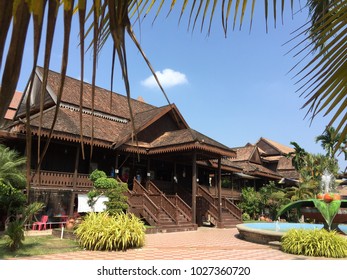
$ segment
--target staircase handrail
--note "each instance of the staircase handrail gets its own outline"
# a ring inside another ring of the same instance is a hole
[[[197,193],[200,195],[208,202],[208,210],[211,215],[218,221],[219,221],[219,211],[216,205],[215,206],[214,198],[203,188],[199,185],[198,184]]]
[[[169,202],[171,202],[172,206],[180,212],[190,221],[192,220],[192,212],[190,207],[184,202],[182,198],[180,198],[177,194],[175,195],[167,195],[162,192],[152,181],[149,181],[148,184],[148,191],[153,193],[154,194],[162,194],[160,195],[164,196],[164,200],[168,199]],[[176,218],[177,217],[177,213],[175,213]]]
[[[222,204],[229,212],[238,218],[242,216],[242,212],[240,208],[239,208],[227,198],[223,197],[222,198]],[[208,201],[209,200],[212,204],[212,200],[215,206],[218,207],[218,198],[213,197],[204,187],[200,186],[199,185],[199,190],[203,190],[202,191],[205,195],[209,197]]]
[[[149,194],[148,190],[144,188],[138,180],[134,179],[133,182],[133,189],[136,193],[143,194],[147,194],[147,195]]]
[[[159,223],[159,218],[160,208],[145,194],[141,194],[129,191],[125,193],[128,198],[128,202],[131,207],[138,208],[145,208],[148,213],[155,222]],[[140,201],[140,203],[136,203],[134,200]],[[134,199],[134,198],[138,198],[139,199]]]
[[[178,211],[176,207],[165,195],[161,194],[149,194],[148,197],[158,205],[160,205],[160,207],[173,221],[173,222],[177,224],[178,222]]]
[[[188,221],[192,221],[192,210],[190,206],[186,204],[184,200],[179,196],[176,194],[174,195],[167,195],[167,197],[177,208],[181,213]]]
[[[241,220],[242,218],[242,210],[238,207],[232,202],[227,198],[223,198],[224,204],[225,204],[224,206],[235,216],[239,219]]]
[[[215,198],[200,185],[198,185],[197,192],[197,193],[201,195],[211,204],[215,206],[216,206],[215,203]]]
[[[149,181],[148,184],[148,190],[150,193],[157,194],[161,194],[164,193],[160,190],[159,189],[152,181]]]

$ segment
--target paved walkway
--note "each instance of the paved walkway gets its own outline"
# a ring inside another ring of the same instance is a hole
[[[238,232],[236,228],[232,229],[200,228],[197,231],[151,234],[146,235],[146,243],[144,247],[140,249],[131,249],[124,252],[85,251],[74,252],[59,254],[54,254],[25,258],[32,260],[268,260],[317,259],[283,253],[278,249],[265,245],[256,244],[242,240],[238,238]]]

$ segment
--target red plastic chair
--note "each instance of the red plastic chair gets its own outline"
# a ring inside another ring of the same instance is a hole
[[[43,215],[41,218],[41,220],[33,223],[32,228],[32,230],[35,230],[37,226],[38,231],[39,230],[43,229],[46,230],[47,228],[48,216],[49,215]]]

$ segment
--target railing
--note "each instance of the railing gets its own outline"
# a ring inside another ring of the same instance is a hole
[[[140,182],[135,179],[133,181],[133,191],[139,194],[149,194],[149,193],[140,183]]]
[[[177,224],[178,223],[177,214],[177,210],[173,204],[154,186],[152,184],[152,191],[156,191],[156,194],[151,193],[146,189],[135,179],[134,178],[133,185],[133,190],[140,195],[145,196],[147,196],[152,202],[155,205],[159,207]]]
[[[60,188],[73,188],[73,187],[85,189],[86,188],[93,188],[93,183],[89,178],[89,174],[77,174],[76,179],[74,173],[59,172],[53,171],[46,171],[42,170],[39,174],[32,172],[31,185],[34,186],[40,186]]]
[[[228,199],[227,198],[223,198],[222,201],[223,206],[228,209],[231,213],[239,219],[241,220],[242,218],[242,212],[240,208],[239,208],[233,203]]]
[[[133,188],[134,191],[140,194],[146,195],[158,206],[172,219],[175,224],[178,224],[180,215],[184,217],[187,222],[192,222],[192,211],[190,207],[177,195],[166,195],[161,192],[153,182],[149,181],[147,185],[147,190],[135,179],[134,181]]]
[[[164,198],[164,199],[169,201],[175,207],[176,211],[175,216],[178,217],[178,215],[177,210],[178,211],[185,217],[187,221],[191,222],[192,220],[192,211],[190,206],[188,206],[182,198],[176,194],[177,195],[164,195],[152,181],[150,181],[147,187],[148,187],[149,192],[151,192],[155,194],[161,194]]]
[[[147,187],[147,188],[150,193],[157,194],[162,194],[162,193],[152,181],[149,181]]]
[[[200,186],[198,186],[197,190],[197,194],[201,196],[207,203],[207,209],[210,215],[212,215],[215,220],[219,221],[219,211],[216,205],[215,204],[214,199],[205,189]]]
[[[186,219],[190,222],[192,221],[192,212],[191,207],[190,207],[177,195],[167,195],[166,197],[169,199],[172,204],[176,206],[176,207]]]
[[[218,198],[213,197],[204,187],[199,186],[198,189],[198,194],[202,196],[203,198],[209,202],[209,204],[214,206],[216,207],[211,207],[212,214],[213,213],[215,213],[215,209],[217,209],[217,218],[218,216],[218,208],[219,202]],[[228,199],[222,196],[222,200],[221,200],[223,208],[229,210],[227,211],[241,221],[242,218],[242,213],[241,209],[240,209]]]
[[[139,209],[142,209],[146,212],[141,214],[152,219],[158,224],[159,220],[160,208],[155,205],[151,199],[145,194],[140,194],[129,191],[125,193],[128,198],[128,202],[131,207]]]
[[[221,191],[221,195],[222,197],[226,197],[230,199],[239,200],[241,199],[241,193],[240,191],[224,188],[222,186]],[[218,195],[218,188],[213,186],[209,186],[199,185],[203,188],[210,194],[216,196]]]

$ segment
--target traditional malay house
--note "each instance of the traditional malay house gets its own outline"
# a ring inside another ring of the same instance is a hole
[[[236,157],[232,158],[222,158],[222,165],[223,172],[222,179],[222,195],[233,201],[237,201],[240,200],[240,194],[243,187],[253,187],[258,189],[271,181],[277,182],[282,179],[282,176],[275,171],[265,167],[258,146],[251,144],[247,144],[246,146],[233,148],[236,152]],[[216,186],[213,191],[217,192]]]
[[[295,152],[296,151],[292,148],[284,145],[272,140],[261,137],[255,145],[259,148],[263,163],[264,166],[272,170],[278,174],[282,177],[281,182],[286,185],[298,185],[299,179],[299,173],[295,168],[292,163],[292,158],[287,156],[287,155]]]
[[[240,194],[243,187],[254,187],[255,189],[259,189],[263,186],[271,181],[281,184],[285,187],[299,184],[298,183],[299,177],[298,173],[292,164],[292,159],[286,155],[295,151],[294,149],[268,139],[262,137],[254,144],[249,143],[242,147],[236,147],[232,148],[236,153],[236,157],[232,158],[222,158],[222,188],[221,192],[223,197],[226,197],[232,201],[237,202],[241,199]],[[208,189],[211,193],[216,194],[218,189],[214,184]],[[212,165],[216,168],[216,161],[212,161]]]
[[[52,215],[64,212],[71,216],[79,207],[79,195],[87,193],[93,187],[88,175],[95,169],[103,170],[109,175],[128,183],[129,188],[128,197],[129,211],[134,212],[148,223],[166,231],[187,230],[195,229],[207,220],[219,227],[231,227],[241,222],[241,211],[232,201],[222,195],[221,186],[222,170],[222,161],[236,157],[236,152],[222,144],[190,128],[175,105],[156,107],[132,98],[130,102],[134,117],[132,122],[127,97],[96,87],[94,97],[91,85],[84,83],[82,103],[80,101],[80,81],[66,76],[60,103],[58,98],[60,74],[49,70],[47,86],[44,92],[43,115],[40,114],[40,97],[43,80],[43,68],[37,67],[31,93],[25,91],[18,106],[13,106],[8,126],[0,132],[1,139],[3,143],[25,154],[25,137],[27,133],[26,104],[28,97],[30,104],[30,131],[32,138],[32,153],[30,181],[30,200],[41,201],[47,206],[45,210]],[[56,111],[57,117],[46,154],[38,170],[38,161],[48,140]],[[212,194],[203,187],[211,185],[211,174],[215,174],[216,193]],[[241,168],[227,167],[227,170],[242,172]]]

